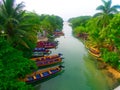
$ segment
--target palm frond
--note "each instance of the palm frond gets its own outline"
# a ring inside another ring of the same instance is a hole
[[[106,6],[105,4],[106,10],[109,10],[110,9],[112,4],[112,0],[108,0],[110,1],[106,2]]]
[[[102,12],[98,12],[100,13],[95,13],[97,14],[93,15],[93,17],[97,17],[103,15],[103,13]]]
[[[120,9],[120,5],[116,5],[112,6],[112,8],[119,9]]]
[[[101,10],[99,11],[105,12],[105,7],[102,5],[101,5],[97,7],[96,10]]]
[[[114,8],[110,8],[108,12],[110,14],[118,13],[118,10]]]

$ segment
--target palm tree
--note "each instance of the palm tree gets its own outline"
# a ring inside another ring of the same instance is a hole
[[[103,4],[103,5],[98,6],[96,9],[96,10],[100,10],[101,12],[96,13],[94,16],[99,18],[99,20],[104,28],[105,27],[109,24],[109,22],[110,18],[114,15],[113,14],[120,12],[116,9],[120,9],[120,5],[113,5],[112,7],[112,0],[107,0],[109,1],[102,0]]]
[[[3,1],[0,6],[0,27],[1,25],[0,29],[4,30],[4,32],[6,35],[6,37],[5,37],[14,47],[18,47],[20,45],[24,46],[28,48],[29,48],[29,44],[27,43],[31,42],[35,42],[36,38],[34,29],[31,28],[34,26],[25,23],[24,21],[28,19],[25,16],[25,11],[23,10],[24,6],[23,2],[19,3],[20,4],[15,4],[15,0],[3,0]]]

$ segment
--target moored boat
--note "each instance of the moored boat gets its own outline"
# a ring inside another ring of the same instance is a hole
[[[58,58],[62,58],[62,54],[60,53],[51,55],[40,57],[31,58],[31,60],[36,60],[34,61],[39,60],[45,60]]]
[[[54,34],[55,38],[56,37],[64,36],[64,33],[61,31],[55,31]]]
[[[52,52],[39,52],[41,51],[37,52],[38,51],[34,52],[33,51],[32,57],[41,57],[45,55],[48,55]]]
[[[55,64],[62,62],[63,56],[62,58],[62,54],[58,53],[60,54],[55,54],[41,57],[36,58],[32,58],[30,59],[35,61],[37,66],[39,67],[44,66]]]
[[[62,62],[62,59],[60,58],[53,58],[55,59],[50,59],[42,60],[38,60],[37,59],[36,64],[38,67],[45,66],[55,64]]]
[[[32,83],[43,79],[55,74],[61,71],[62,70],[62,66],[54,66],[56,67],[48,68],[36,71],[29,75],[26,75],[26,77],[22,79],[19,80],[29,83]]]
[[[89,50],[87,51],[93,56],[98,58],[102,55],[98,53],[99,54],[95,53],[94,53]]]
[[[50,52],[50,50],[45,48],[36,48],[32,51],[35,52],[46,52],[44,53]]]
[[[37,41],[37,46],[35,47],[40,48],[46,48],[47,49],[56,48],[58,44],[58,41],[51,42],[45,41],[39,41],[38,43]]]
[[[88,50],[89,53],[93,56],[99,58],[101,56],[100,51],[99,49],[98,51],[98,49],[94,47],[90,47]]]

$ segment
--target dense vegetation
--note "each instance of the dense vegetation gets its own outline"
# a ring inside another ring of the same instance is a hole
[[[30,86],[25,84],[25,82],[20,82],[22,81],[18,80],[20,77],[24,77],[26,74],[31,73],[33,69],[37,69],[35,63],[30,60],[31,54],[33,49],[35,48],[37,40],[37,33],[40,32],[46,31],[49,37],[50,36],[51,36],[56,29],[62,30],[63,22],[62,18],[58,16],[52,15],[39,15],[34,12],[28,12],[22,9],[26,6],[22,3],[22,2],[18,4],[15,3],[15,0],[2,0],[2,1],[0,4],[0,51],[0,73],[1,71],[0,78],[0,90],[29,90],[34,89]]]
[[[120,9],[120,5],[117,5],[111,6],[112,2],[111,0],[105,1],[106,0],[102,0],[103,3],[104,4],[97,7],[96,10],[100,10],[102,12],[97,13],[93,16],[82,16],[74,18],[69,19],[69,22],[72,24],[73,32],[75,36],[79,36],[79,34],[83,36],[87,35],[86,45],[87,44],[91,44],[91,46],[96,46],[100,51],[102,56],[103,61],[108,63],[114,67],[120,70],[120,39],[120,15],[118,10]]]

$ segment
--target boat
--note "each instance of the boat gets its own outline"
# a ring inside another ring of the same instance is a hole
[[[30,59],[35,61],[37,66],[39,67],[44,66],[55,64],[62,62],[63,57],[61,57],[61,53],[59,56],[59,54],[55,54],[53,55],[47,56],[36,58],[34,58]]]
[[[89,50],[87,51],[93,56],[98,58],[102,55],[98,53],[99,54],[95,53],[94,53]]]
[[[57,37],[64,36],[64,33],[62,31],[58,30],[54,31],[54,36]]]
[[[43,48],[36,48],[33,50],[32,57],[41,57],[45,55],[48,55],[52,52],[50,50]]]
[[[39,52],[37,51],[32,53],[32,57],[41,57],[45,55],[48,55],[52,52]]]
[[[37,66],[39,67],[44,66],[55,64],[60,63],[62,60],[62,58],[53,58],[55,59],[50,59],[46,60],[48,59],[44,60],[37,60],[35,61]]]
[[[21,79],[20,77],[20,80],[25,82],[28,83],[33,83],[37,81],[39,81],[43,79],[51,76],[61,71],[63,66],[59,65],[61,66],[57,66],[44,69],[39,70],[32,73],[33,74],[26,75],[26,77]]]
[[[56,54],[50,55],[39,57],[31,58],[31,60],[33,60],[37,61],[38,59],[38,61],[42,60],[46,60],[51,59],[60,58],[61,57],[62,59],[62,54],[60,53]]]
[[[58,44],[58,41],[51,42],[45,41],[40,41],[38,42],[37,43],[36,49],[37,48],[46,48],[47,49],[56,48]]]
[[[41,57],[45,55],[48,55],[52,52],[50,50],[43,48],[36,48],[33,50],[32,57]]]
[[[45,48],[36,48],[32,51],[35,52],[46,52],[44,53],[49,52],[50,52],[50,50]]]
[[[99,50],[98,49],[94,47],[90,47],[88,50],[89,53],[93,56],[97,58],[100,58],[101,55]]]
[[[40,57],[44,56],[44,52],[33,52],[32,55],[32,57]]]

